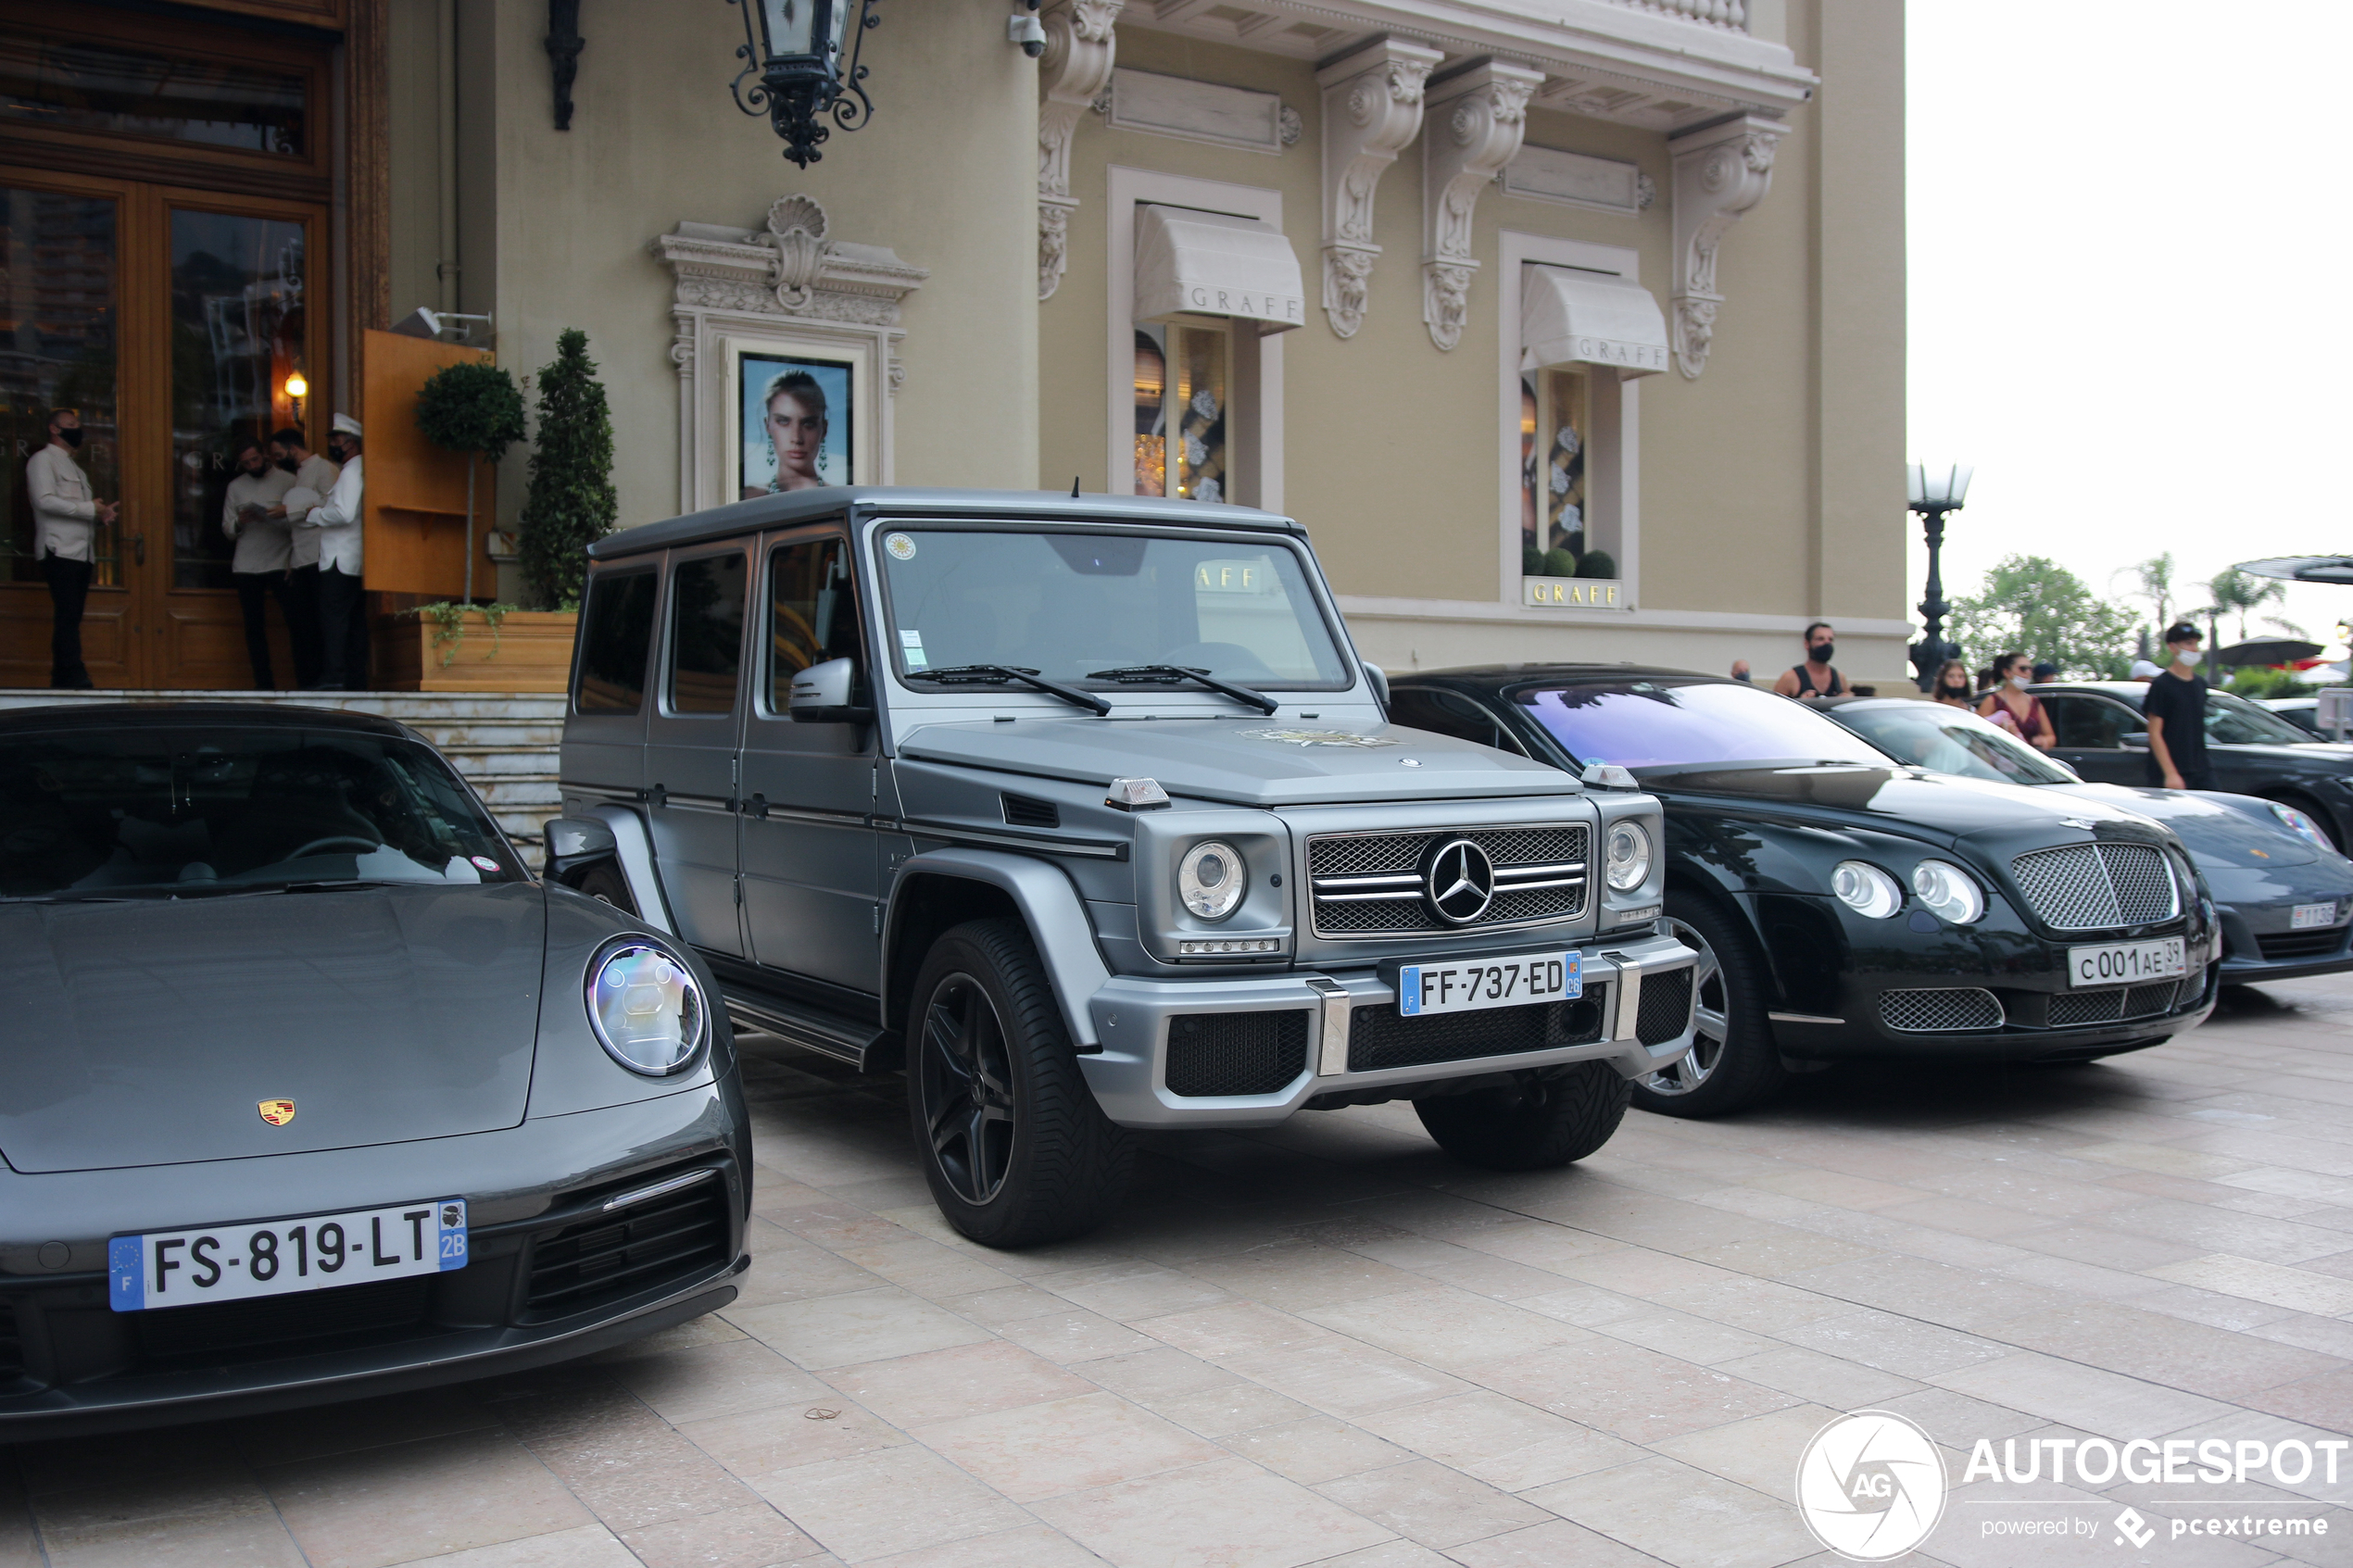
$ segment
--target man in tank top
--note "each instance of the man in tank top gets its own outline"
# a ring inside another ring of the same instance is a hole
[[[1842,675],[1831,663],[1834,651],[1834,631],[1831,623],[1818,621],[1809,624],[1803,634],[1806,647],[1806,659],[1781,675],[1773,687],[1777,694],[1804,700],[1818,700],[1852,695]]]

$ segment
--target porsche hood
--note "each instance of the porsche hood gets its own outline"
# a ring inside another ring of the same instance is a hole
[[[547,916],[542,889],[518,885],[384,887],[174,900],[26,903],[0,906],[0,1155],[22,1173],[180,1163],[397,1142],[509,1128],[522,1121],[532,1077]]]

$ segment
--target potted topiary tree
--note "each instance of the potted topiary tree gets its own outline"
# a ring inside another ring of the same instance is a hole
[[[534,597],[545,610],[576,610],[585,577],[587,546],[612,530],[617,520],[617,496],[611,479],[613,435],[605,390],[596,377],[597,364],[586,355],[587,334],[576,328],[560,333],[557,358],[539,371],[536,446],[529,460],[529,490],[520,521],[521,568]]]
[[[509,372],[484,360],[469,360],[447,366],[428,380],[420,391],[416,416],[420,432],[434,445],[467,458],[468,493],[464,602],[472,604],[473,583],[475,475],[479,461],[498,462],[509,446],[524,438],[524,404],[520,391]]]

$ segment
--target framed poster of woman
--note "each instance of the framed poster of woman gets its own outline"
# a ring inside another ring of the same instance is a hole
[[[857,425],[853,366],[844,361],[803,357],[746,353],[738,360],[736,382],[740,417],[738,477],[741,498],[850,482],[852,439]]]

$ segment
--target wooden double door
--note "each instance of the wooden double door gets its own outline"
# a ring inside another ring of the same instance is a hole
[[[95,572],[82,629],[85,663],[99,687],[244,689],[255,684],[221,513],[240,445],[294,425],[322,450],[331,414],[326,207],[318,204],[0,163],[0,438],[8,460],[6,552],[0,558],[0,687],[47,686],[50,679],[51,600],[37,560],[24,461],[45,442],[49,408],[75,408],[87,434],[76,455],[101,499],[120,502],[117,522],[97,529]],[[273,601],[266,611],[276,685],[293,684],[283,615]]]

